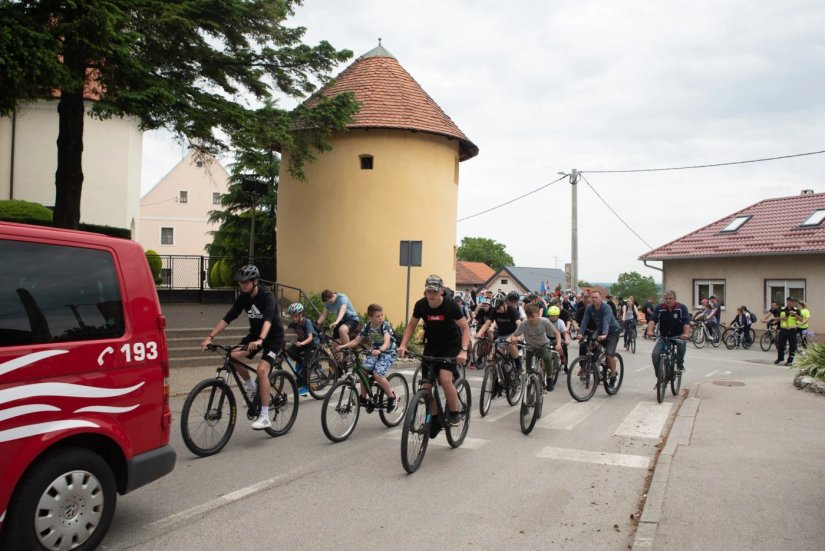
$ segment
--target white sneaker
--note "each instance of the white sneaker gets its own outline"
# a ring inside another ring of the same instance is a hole
[[[265,430],[263,429],[271,428],[271,424],[270,420],[268,416],[261,415],[256,421],[252,423],[251,428],[255,430]]]

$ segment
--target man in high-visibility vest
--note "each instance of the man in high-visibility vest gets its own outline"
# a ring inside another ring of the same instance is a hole
[[[810,312],[805,302],[801,300],[798,301],[798,306],[800,310],[801,319],[797,326],[798,334],[801,336],[804,331],[808,330],[809,326]]]
[[[787,365],[791,365],[795,356],[797,344],[797,328],[798,322],[802,320],[801,312],[797,307],[794,297],[788,296],[786,300],[786,305],[779,310],[779,331],[776,345],[778,353],[778,359],[773,363],[778,364],[782,362],[784,358],[784,351],[787,343],[789,349]]]

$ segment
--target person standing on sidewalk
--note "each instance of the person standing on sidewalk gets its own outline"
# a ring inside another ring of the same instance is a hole
[[[230,310],[215,326],[201,344],[203,352],[213,339],[244,311],[247,313],[250,327],[249,334],[243,338],[240,344],[246,347],[232,350],[231,357],[236,366],[238,373],[244,381],[245,390],[248,396],[254,396],[256,387],[243,360],[253,358],[262,349],[262,358],[257,367],[258,388],[261,399],[261,411],[258,419],[252,423],[252,429],[259,430],[270,428],[269,409],[270,386],[268,376],[269,370],[275,361],[284,339],[284,329],[280,318],[277,314],[275,297],[271,291],[257,283],[261,273],[255,265],[247,265],[238,270],[235,276],[241,291]]]
[[[774,363],[778,364],[782,362],[784,358],[785,345],[788,344],[788,357],[786,365],[792,365],[796,353],[797,343],[797,328],[798,322],[802,320],[801,312],[796,306],[796,302],[794,297],[788,296],[786,299],[786,305],[779,310],[779,331],[776,346],[778,352],[778,356]]]
[[[664,303],[655,308],[652,316],[648,321],[648,332],[652,335],[657,322],[659,325],[659,331],[662,338],[658,339],[652,353],[652,358],[655,374],[659,368],[659,357],[667,345],[667,338],[678,338],[684,342],[676,342],[677,350],[676,364],[679,371],[685,372],[684,361],[686,350],[686,342],[689,338],[691,318],[686,306],[677,302],[675,290],[667,290],[664,294]]]

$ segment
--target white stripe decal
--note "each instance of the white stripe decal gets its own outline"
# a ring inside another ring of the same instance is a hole
[[[0,421],[4,421],[12,418],[34,413],[50,411],[60,411],[60,408],[51,405],[43,404],[32,404],[10,408],[4,410],[0,410]]]
[[[99,425],[91,422],[79,420],[67,420],[65,421],[59,421],[30,425],[2,431],[0,431],[0,442],[10,441],[36,435],[74,428],[99,428]]]
[[[61,396],[77,398],[106,398],[119,396],[131,393],[145,384],[145,382],[141,382],[136,385],[126,388],[105,388],[63,383],[43,383],[19,386],[0,391],[0,404],[13,401],[32,397],[55,396]]]
[[[605,452],[598,452],[582,450],[551,447],[546,447],[537,454],[538,457],[553,459],[564,460],[595,464],[639,468],[647,468],[651,460],[651,457]]]
[[[44,359],[58,355],[68,353],[68,350],[51,350],[47,351],[42,351],[22,356],[12,360],[0,364],[0,375],[3,375],[7,373],[36,362],[42,359]]]
[[[102,413],[123,413],[131,411],[139,407],[139,404],[128,407],[98,406],[89,406],[78,409],[73,413],[93,412]]]
[[[0,523],[3,522],[6,514],[6,511],[4,511],[0,517]]]

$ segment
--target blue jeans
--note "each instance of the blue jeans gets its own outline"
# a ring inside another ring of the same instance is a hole
[[[664,340],[660,338],[657,341],[652,353],[652,360],[654,368],[654,374],[658,368],[659,362],[659,357],[665,350],[668,343]],[[680,342],[676,343],[677,351],[676,363],[678,367],[684,367],[684,359],[686,351],[686,343]]]

